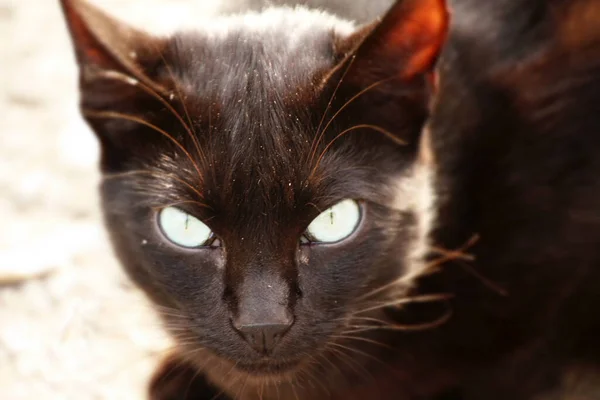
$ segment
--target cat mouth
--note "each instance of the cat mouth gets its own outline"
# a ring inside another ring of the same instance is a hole
[[[286,373],[292,372],[297,369],[300,363],[299,361],[285,361],[285,362],[270,360],[264,360],[253,363],[237,363],[235,368],[251,375],[261,376],[270,375],[280,375]]]

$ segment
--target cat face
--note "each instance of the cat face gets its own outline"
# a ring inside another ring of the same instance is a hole
[[[235,369],[255,375],[283,373],[297,367],[330,345],[357,315],[385,317],[383,304],[404,292],[404,285],[388,285],[414,270],[426,231],[428,178],[417,161],[419,133],[427,112],[427,73],[445,33],[445,12],[437,1],[407,1],[394,7],[381,23],[358,29],[347,23],[321,13],[299,9],[275,9],[247,16],[224,18],[210,26],[157,39],[120,24],[90,6],[75,1],[63,1],[81,69],[82,111],[102,143],[102,195],[105,217],[117,254],[130,275],[165,312],[163,316],[183,347],[202,348],[235,365]]]

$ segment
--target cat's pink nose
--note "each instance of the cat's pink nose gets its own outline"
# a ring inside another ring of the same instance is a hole
[[[277,344],[289,329],[294,321],[290,318],[284,321],[280,321],[273,323],[267,323],[245,324],[239,325],[234,322],[234,327],[249,344],[254,349],[258,352],[266,355],[271,353]]]

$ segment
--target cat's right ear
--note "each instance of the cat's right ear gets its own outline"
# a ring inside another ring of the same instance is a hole
[[[352,80],[360,84],[369,84],[379,79],[385,79],[393,77],[408,81],[415,77],[426,75],[433,71],[437,59],[446,40],[450,18],[446,0],[397,0],[381,20],[364,28],[348,39],[342,47],[348,49],[355,47],[349,51],[346,63],[351,63],[346,80]]]

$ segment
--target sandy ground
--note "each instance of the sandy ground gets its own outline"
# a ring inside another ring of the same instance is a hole
[[[0,360],[0,400],[143,399],[146,381],[157,359],[171,344],[160,328],[143,297],[125,278],[113,256],[100,220],[97,193],[98,175],[96,171],[98,152],[96,140],[79,115],[77,108],[76,69],[69,41],[57,0],[0,0]],[[170,30],[174,24],[193,22],[195,17],[206,17],[216,12],[219,0],[95,0],[121,17],[155,31]]]
[[[0,400],[59,399],[142,399],[146,381],[157,358],[170,344],[150,312],[144,299],[124,276],[112,255],[100,219],[96,189],[98,181],[96,140],[77,112],[76,68],[57,0],[0,0],[0,281],[4,282],[0,287]],[[135,16],[130,20],[162,22],[158,1],[104,1],[123,16]],[[182,8],[185,2],[172,0],[171,6]]]

